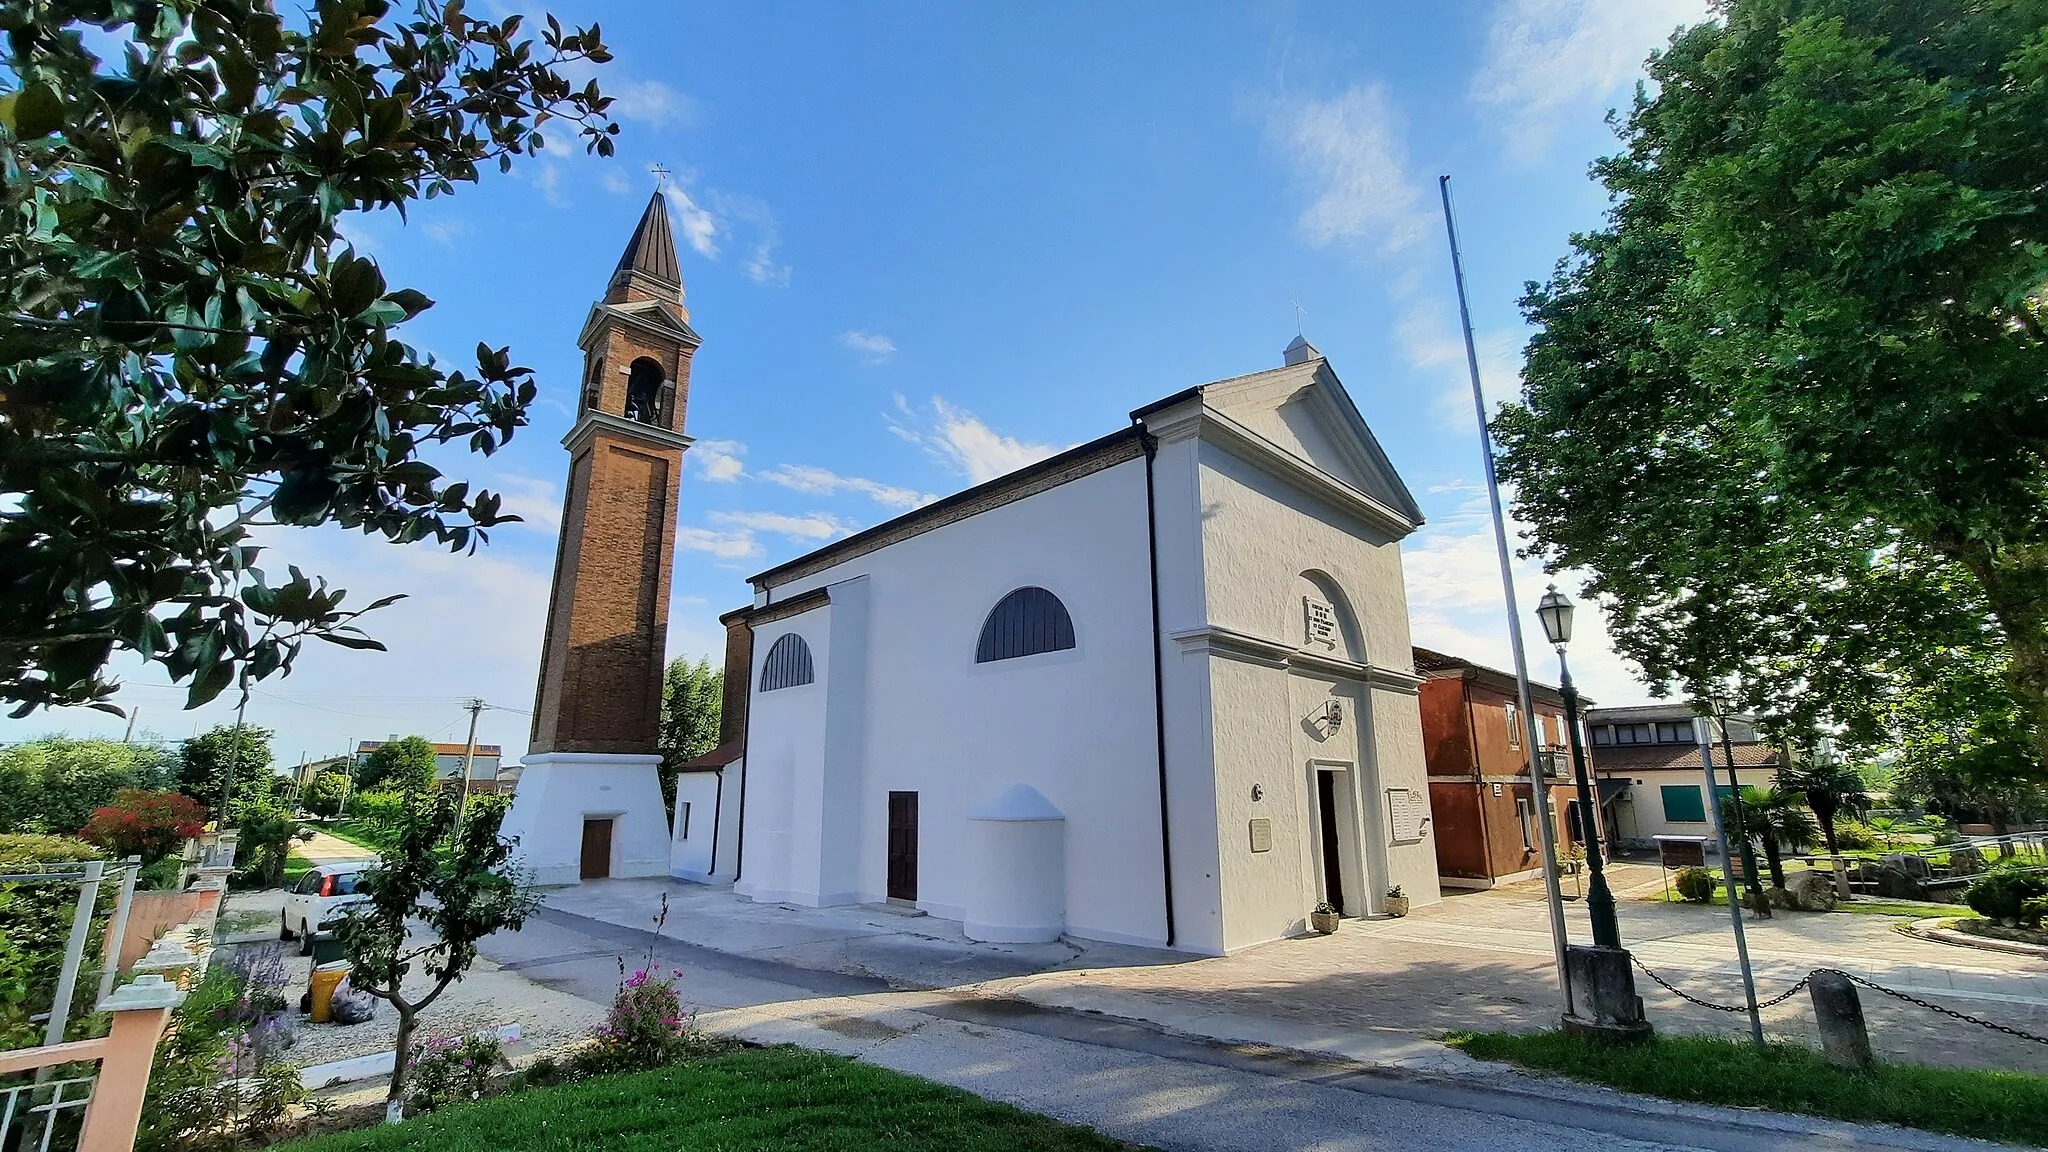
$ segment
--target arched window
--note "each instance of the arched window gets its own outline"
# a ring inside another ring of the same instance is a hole
[[[665,373],[660,364],[648,357],[639,357],[632,362],[629,369],[627,393],[623,415],[630,419],[651,424],[659,421],[658,400]]]
[[[763,666],[759,690],[763,692],[814,683],[813,661],[809,647],[801,636],[791,633],[778,638],[770,648]]]
[[[1003,597],[989,614],[980,634],[976,656],[976,663],[985,663],[1076,647],[1072,621],[1062,602],[1051,592],[1041,587],[1027,586],[1013,591]]]

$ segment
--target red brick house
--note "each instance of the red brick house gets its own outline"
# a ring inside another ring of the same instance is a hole
[[[1541,849],[1528,773],[1527,738],[1514,675],[1420,647],[1413,649],[1416,672],[1425,679],[1419,690],[1424,746],[1440,882],[1446,888],[1486,888],[1541,875]],[[1564,748],[1563,698],[1551,686],[1531,683],[1532,698],[1545,748]],[[1577,804],[1568,790],[1553,793],[1554,833],[1560,852],[1570,843],[1569,824]],[[1553,789],[1567,782],[1564,776],[1552,777]]]

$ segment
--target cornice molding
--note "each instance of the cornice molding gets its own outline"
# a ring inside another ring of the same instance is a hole
[[[1411,673],[1308,652],[1279,641],[1220,625],[1208,624],[1167,633],[1168,637],[1189,651],[1204,652],[1264,667],[1328,674],[1361,681],[1371,686],[1414,695],[1424,679]]]
[[[661,451],[685,452],[695,438],[598,410],[586,410],[562,441],[573,457],[584,451],[600,431]]]

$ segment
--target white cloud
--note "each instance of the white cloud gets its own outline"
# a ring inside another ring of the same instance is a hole
[[[816,495],[829,495],[844,492],[858,492],[887,507],[906,509],[930,502],[935,497],[906,488],[857,477],[842,476],[823,468],[805,465],[781,465],[776,468],[755,474],[756,478],[800,492]]]
[[[746,452],[745,444],[732,440],[702,440],[693,444],[686,458],[695,463],[704,479],[714,482],[726,483],[733,482],[745,475],[741,458]]]
[[[933,397],[928,413],[911,406],[901,394],[895,396],[897,414],[889,418],[891,431],[904,440],[921,446],[950,468],[977,484],[1016,470],[1060,451],[1056,446],[1025,441],[997,433],[972,413],[954,406],[939,397]]]
[[[719,255],[717,239],[723,229],[719,220],[709,211],[696,202],[684,188],[671,183],[665,190],[673,224],[693,250],[708,259],[717,259]]]
[[[891,358],[897,352],[897,347],[889,337],[883,334],[849,330],[839,334],[838,341],[842,346],[858,354],[870,364],[878,364]]]
[[[696,100],[657,80],[609,80],[602,83],[604,94],[613,98],[610,112],[620,118],[636,120],[658,127],[695,122],[698,111]]]
[[[562,175],[562,168],[557,162],[547,159],[540,159],[533,176],[533,183],[544,199],[551,205],[557,207],[564,207],[569,203],[561,191]]]
[[[748,255],[741,265],[743,274],[756,283],[781,286],[788,285],[791,274],[790,266],[775,262],[774,252],[780,242],[779,224],[774,213],[764,202],[750,196],[712,190],[709,196],[718,214],[727,220],[747,227],[752,234]]]
[[[1474,431],[1470,378],[1463,339],[1453,312],[1439,300],[1404,300],[1395,327],[1394,336],[1410,367],[1442,381],[1431,402],[1431,410],[1438,423],[1447,429],[1468,433]],[[1475,341],[1489,412],[1519,393],[1523,335],[1510,330],[1476,334]]]
[[[1509,153],[1522,161],[1533,161],[1551,144],[1561,117],[1577,114],[1583,105],[1611,95],[1637,77],[1649,53],[1665,44],[1675,27],[1704,19],[1710,14],[1707,0],[1504,0],[1490,29],[1484,60],[1472,79],[1472,97],[1479,104],[1500,110]]]
[[[1408,174],[1406,152],[1397,121],[1382,85],[1354,86],[1342,96],[1326,101],[1287,101],[1276,110],[1269,125],[1270,134],[1314,187],[1315,197],[1298,222],[1311,244],[1322,246],[1338,241],[1362,240],[1376,244],[1384,253],[1395,253],[1410,246],[1425,234],[1429,220],[1420,189]]]
[[[815,512],[803,515],[792,515],[770,512],[720,512],[711,512],[708,518],[714,523],[754,532],[766,532],[806,541],[831,540],[851,534],[859,528],[827,513]]]
[[[507,472],[491,476],[482,486],[500,496],[503,511],[520,516],[519,526],[553,537],[560,527],[562,495],[560,485],[552,481],[517,473]]]
[[[600,173],[600,184],[607,191],[615,195],[630,195],[637,189],[634,181],[625,173],[617,168],[607,167]]]
[[[742,559],[760,555],[762,551],[752,532],[745,529],[721,531],[691,526],[679,526],[677,530],[677,547],[687,550],[705,552],[722,559]]]
[[[1487,501],[1476,485],[1463,485],[1472,494],[1402,544],[1402,558],[1414,643],[1509,672],[1513,669],[1498,562]],[[1590,698],[1609,705],[1642,702],[1649,694],[1628,664],[1613,651],[1599,608],[1582,594],[1582,580],[1575,572],[1547,576],[1536,563],[1517,558],[1512,565],[1531,680],[1555,685],[1556,661],[1533,617],[1533,607],[1547,585],[1554,583],[1579,603],[1569,653],[1575,681]],[[1510,519],[1511,548],[1526,545],[1525,526]]]
[[[444,245],[452,245],[455,240],[470,233],[471,229],[467,222],[459,220],[437,220],[422,223],[420,227],[423,234],[435,241]]]

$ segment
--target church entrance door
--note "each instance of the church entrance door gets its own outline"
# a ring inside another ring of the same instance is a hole
[[[580,879],[605,878],[609,876],[612,850],[613,817],[587,818],[583,821],[580,866]]]
[[[1324,769],[1315,771],[1317,790],[1317,805],[1320,828],[1321,866],[1325,901],[1341,913],[1345,907],[1341,839],[1339,833],[1338,772]]]
[[[891,791],[888,796],[887,864],[887,898],[914,902],[917,898],[918,816],[918,793],[914,791]]]

